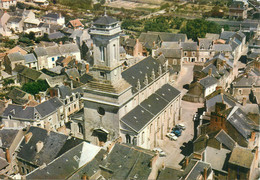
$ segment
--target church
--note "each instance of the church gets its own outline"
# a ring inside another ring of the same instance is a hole
[[[181,100],[180,91],[169,84],[169,72],[166,66],[162,64],[157,60],[149,56],[130,67],[124,70],[120,61],[119,40],[121,29],[118,21],[111,17],[104,15],[95,21],[90,29],[90,34],[93,41],[93,54],[94,62],[93,66],[89,71],[94,78],[83,87],[84,95],[82,99],[84,103],[84,138],[91,141],[91,143],[102,146],[106,142],[121,137],[123,142],[133,144],[147,149],[151,149],[158,146],[158,142],[166,138],[166,135],[177,122],[180,118],[180,114],[181,110],[180,105]]]

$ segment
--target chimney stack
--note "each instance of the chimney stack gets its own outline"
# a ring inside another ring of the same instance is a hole
[[[207,168],[204,168],[203,176],[204,180],[207,180]]]
[[[89,64],[87,62],[86,67],[86,73],[89,73]]]
[[[11,163],[11,161],[10,152],[8,148],[6,148],[5,151],[6,155],[6,159],[9,164]]]
[[[25,140],[26,145],[27,144],[31,138],[33,134],[31,133],[33,132],[30,132],[28,133],[24,136]]]
[[[36,152],[39,153],[43,147],[43,143],[44,142],[40,141],[36,143]]]
[[[208,71],[208,75],[211,76],[212,74],[212,69],[211,67]]]
[[[242,102],[242,106],[245,106],[247,104],[247,100],[246,97],[243,97]]]

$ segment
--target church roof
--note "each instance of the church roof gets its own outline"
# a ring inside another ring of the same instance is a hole
[[[94,22],[93,24],[96,25],[109,25],[113,24],[117,22],[117,20],[111,17],[107,16],[103,16],[99,18],[95,21]]]

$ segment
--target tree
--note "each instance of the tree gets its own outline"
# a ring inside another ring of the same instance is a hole
[[[16,8],[16,6],[12,5],[8,8],[13,12],[15,12]]]
[[[26,92],[34,95],[39,93],[41,91],[46,91],[49,87],[48,82],[47,84],[46,80],[38,80],[35,82],[31,82],[27,83],[22,86],[22,90]]]

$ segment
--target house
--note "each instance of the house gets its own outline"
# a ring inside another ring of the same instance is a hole
[[[0,0],[0,9],[9,9],[11,5],[12,6],[16,6],[17,1],[15,0]]]
[[[247,16],[248,4],[242,1],[233,1],[229,7],[229,18],[236,19],[240,19],[242,20],[247,18]]]
[[[2,116],[2,121],[6,128],[7,127],[26,127],[27,125],[36,126],[44,128],[48,128],[54,130],[56,130],[64,125],[64,116],[63,103],[56,97],[54,97],[34,107],[26,106],[11,104],[6,108]]]
[[[20,128],[1,128],[0,131],[0,150],[1,154],[0,161],[0,171],[1,175],[12,174],[17,172],[16,154],[16,150],[20,144],[20,143],[23,138],[24,133],[22,129]]]
[[[84,29],[84,26],[79,19],[74,19],[76,20],[72,20],[68,22],[66,26],[69,28],[76,29]]]
[[[66,36],[62,33],[60,32],[53,32],[55,33],[50,33],[48,36],[49,39],[52,40],[57,40],[65,37]]]
[[[68,120],[68,116],[78,111],[82,108],[82,106],[80,102],[80,99],[83,92],[81,89],[82,88],[73,89],[73,90],[69,87],[64,85],[60,85],[52,88],[49,88],[48,90],[50,97],[59,97],[59,99],[63,102],[64,106],[64,111],[65,109],[64,115],[65,121],[67,124]]]
[[[205,162],[196,160],[189,160],[191,161],[187,162],[186,167],[182,170],[180,170],[169,168],[162,169],[157,178],[158,180],[175,179],[173,180],[184,179],[201,179],[208,180],[213,179],[213,173],[211,165]]]
[[[18,72],[17,79],[18,77],[18,82],[20,82],[22,84],[28,83],[30,82],[34,82],[40,79],[44,80],[49,77],[48,75],[34,69],[33,69],[26,67],[19,73]]]
[[[26,179],[35,179],[42,178],[47,179],[51,178],[60,179],[82,179],[86,178],[95,179],[99,178],[108,179],[125,179],[129,178],[131,179],[137,177],[141,179],[153,179],[157,178],[152,175],[156,170],[155,164],[158,157],[151,152],[134,146],[130,146],[125,144],[114,143],[108,146],[106,150],[94,145],[83,142],[82,143],[62,155],[52,162],[48,164],[43,168],[39,168],[34,171],[26,176]],[[67,168],[57,168],[62,166]],[[128,161],[125,160],[127,157]]]
[[[6,12],[0,11],[0,34],[4,35],[5,36],[11,35],[9,34],[7,34],[7,29],[6,25],[10,17],[10,15]]]
[[[38,70],[38,65],[37,60],[34,54],[32,53],[24,55],[25,61],[25,66],[26,66],[33,69]]]
[[[16,46],[15,47],[11,49],[6,52],[8,54],[16,53],[19,52],[20,54],[24,56],[25,55],[28,53],[26,50],[21,47],[21,46],[18,45]]]
[[[240,146],[245,147],[252,149],[256,146],[258,146],[258,138],[255,134],[259,127],[254,121],[247,117],[247,115],[237,106],[235,106],[229,109],[225,109],[227,105],[220,103],[216,105],[216,111],[211,113],[209,123],[201,126],[201,132],[205,132],[208,133],[222,129]]]
[[[93,41],[93,49],[94,63],[93,67],[88,73],[94,78],[83,86],[84,95],[82,99],[84,103],[84,128],[87,134],[84,134],[84,138],[89,140],[93,143],[101,145],[110,140],[115,139],[121,136],[124,142],[133,144],[147,149],[151,149],[158,146],[158,140],[166,138],[165,136],[180,118],[180,91],[168,84],[169,78],[169,72],[166,66],[159,61],[149,56],[122,71],[122,64],[120,61],[119,47],[120,49],[119,36],[121,30],[117,20],[108,16],[102,16],[95,21],[89,32]]]
[[[134,39],[129,38],[125,40],[122,44],[122,45],[126,52],[126,54],[128,54],[135,57],[140,56],[145,56],[147,54],[147,50],[143,47],[142,43],[137,38],[136,40]]]
[[[13,32],[17,33],[22,32],[23,32],[23,24],[24,20],[23,17],[13,16],[9,18],[6,24],[7,31],[14,33]]]
[[[19,52],[15,52],[15,53],[8,54],[4,57],[4,61],[3,64],[5,67],[5,71],[10,74],[11,74],[13,69],[18,65],[20,64],[21,65],[25,65],[25,59],[23,55]]]
[[[207,112],[211,112],[215,111],[215,107],[216,103],[222,103],[226,104],[227,108],[230,108],[235,106],[239,104],[237,100],[230,94],[224,91],[224,89],[216,89],[216,91],[207,96],[206,99],[205,103],[206,109]]]
[[[183,53],[182,61],[185,62],[197,62],[199,57],[198,48],[198,47],[196,42],[181,42],[180,45],[182,49]]]
[[[213,47],[213,42],[214,40],[210,38],[198,38],[198,45],[199,43],[198,51],[199,55],[198,55],[199,57],[198,62],[202,62],[203,63],[212,58],[214,54]]]
[[[38,47],[34,49],[34,52],[38,60],[38,63],[39,69],[46,68],[52,68],[56,66],[56,62],[59,58],[63,56],[66,57],[71,56],[75,57],[76,60],[81,60],[81,58],[80,51],[77,45],[70,43],[72,44],[67,44],[51,46],[47,47]]]
[[[71,40],[75,41],[73,42],[76,43],[80,48],[83,44],[84,41],[85,43],[88,42],[88,43],[93,41],[90,38],[90,36],[88,32],[88,29],[83,29],[85,30],[79,29],[75,29],[69,37],[73,39]],[[88,47],[89,49],[91,48],[89,47]]]
[[[60,12],[59,14],[57,13],[49,13],[41,17],[41,20],[46,23],[55,24],[62,25],[60,26],[65,26],[65,17],[62,16]]]
[[[60,31],[63,27],[62,25],[49,23],[45,22],[40,22],[40,25],[39,23],[38,27],[42,32],[42,34],[46,33],[48,34],[52,33],[59,32],[59,29]]]
[[[260,91],[260,79],[259,77],[260,73],[258,69],[254,68],[253,68],[247,72],[246,73],[241,75],[234,80],[231,85],[231,92],[234,97],[241,101],[244,99],[247,101],[252,100],[251,97],[252,92],[257,93]]]
[[[183,100],[193,102],[198,102],[203,103],[206,97],[207,96],[215,91],[218,83],[218,80],[210,75],[203,78],[198,81],[194,82],[190,84],[188,92],[183,96]]]
[[[19,173],[22,175],[28,174],[44,164],[48,164],[73,148],[76,147],[84,141],[73,137],[72,137],[59,133],[33,126],[32,126],[27,129],[24,135],[24,137],[19,147],[19,151],[17,153],[17,164],[19,169]]]
[[[258,148],[257,148],[253,150],[241,147],[236,147],[232,152],[231,156],[228,162],[228,170],[229,174],[228,178],[233,179],[237,178],[238,179],[252,179],[254,176],[254,172],[258,166]]]
[[[49,5],[49,1],[47,0],[33,0],[34,3],[41,6],[45,6],[45,7]]]
[[[12,100],[12,103],[20,105],[25,105],[30,103],[30,101],[34,100],[34,99],[33,95],[30,94],[18,88],[16,88],[12,89],[8,94],[7,97]]]

